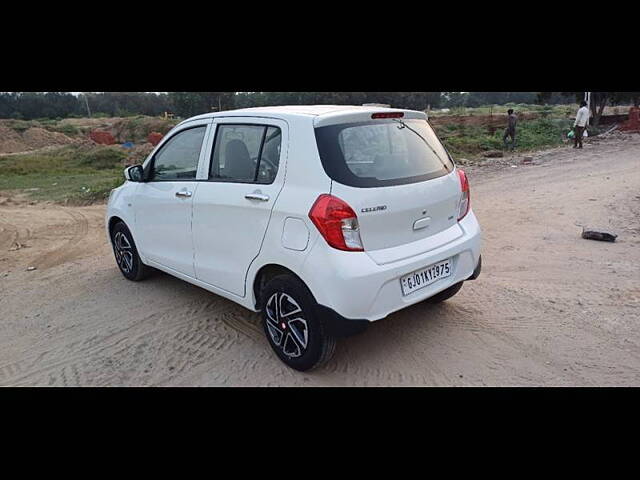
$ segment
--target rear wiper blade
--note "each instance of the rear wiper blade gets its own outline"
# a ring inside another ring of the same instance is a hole
[[[446,163],[442,159],[425,138],[416,131],[401,120],[397,119],[393,119],[393,121],[401,124],[402,125],[397,127],[400,129],[407,128],[418,136],[428,147],[433,153],[447,171],[449,172],[451,171]]]

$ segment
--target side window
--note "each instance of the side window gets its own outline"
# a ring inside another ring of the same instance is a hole
[[[268,184],[274,181],[279,164],[281,132],[279,128],[256,125],[223,124],[218,126],[209,176],[210,180],[246,183],[259,183]]]
[[[195,179],[197,171],[199,158],[206,129],[206,125],[185,130],[177,134],[168,141],[154,157],[149,177],[150,181],[177,180],[186,180]]]
[[[257,183],[266,184],[274,183],[275,178],[278,170],[281,148],[281,141],[282,135],[280,129],[276,127],[268,127],[266,133],[259,166],[257,179]]]

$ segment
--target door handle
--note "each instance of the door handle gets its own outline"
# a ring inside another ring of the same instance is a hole
[[[181,197],[185,198],[190,197],[192,196],[192,192],[188,191],[179,191],[175,193],[176,198],[177,197]]]
[[[270,198],[268,195],[256,192],[248,194],[247,195],[246,193],[245,198],[251,200],[256,200],[265,202],[269,200]]]

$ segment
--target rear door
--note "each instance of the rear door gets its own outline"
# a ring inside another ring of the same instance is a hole
[[[201,182],[194,198],[193,223],[195,257],[195,271],[197,279],[240,296],[245,296],[245,277],[251,263],[259,253],[274,204],[284,184],[284,170],[288,141],[288,130],[286,122],[274,119],[233,117],[216,119],[213,123],[216,127],[207,182]]]
[[[145,166],[145,177],[147,181],[138,185],[135,201],[136,227],[136,242],[143,256],[161,265],[194,278],[192,231],[192,224],[191,220],[193,199],[198,187],[197,174],[201,157],[204,157],[204,145],[211,119],[203,122],[196,122],[171,134]]]
[[[457,224],[457,210],[461,192],[459,181],[450,158],[426,120],[417,119],[391,118],[373,119],[370,113],[359,121],[316,127],[316,136],[323,165],[333,181],[331,193],[345,201],[353,208],[358,217],[361,237],[365,251],[386,249],[413,242],[435,235]]]

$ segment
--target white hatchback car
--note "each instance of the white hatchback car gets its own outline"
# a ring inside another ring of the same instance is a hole
[[[293,369],[308,370],[328,360],[334,351],[336,338],[360,331],[371,322],[423,300],[443,301],[459,291],[464,281],[477,278],[481,269],[479,225],[470,207],[469,183],[463,171],[457,168],[421,112],[397,109],[342,106],[294,106],[245,109],[202,115],[185,120],[168,133],[143,164],[125,169],[126,183],[112,191],[108,203],[106,226],[121,273],[130,280],[141,280],[152,266],[261,313],[266,336],[278,357]]]

